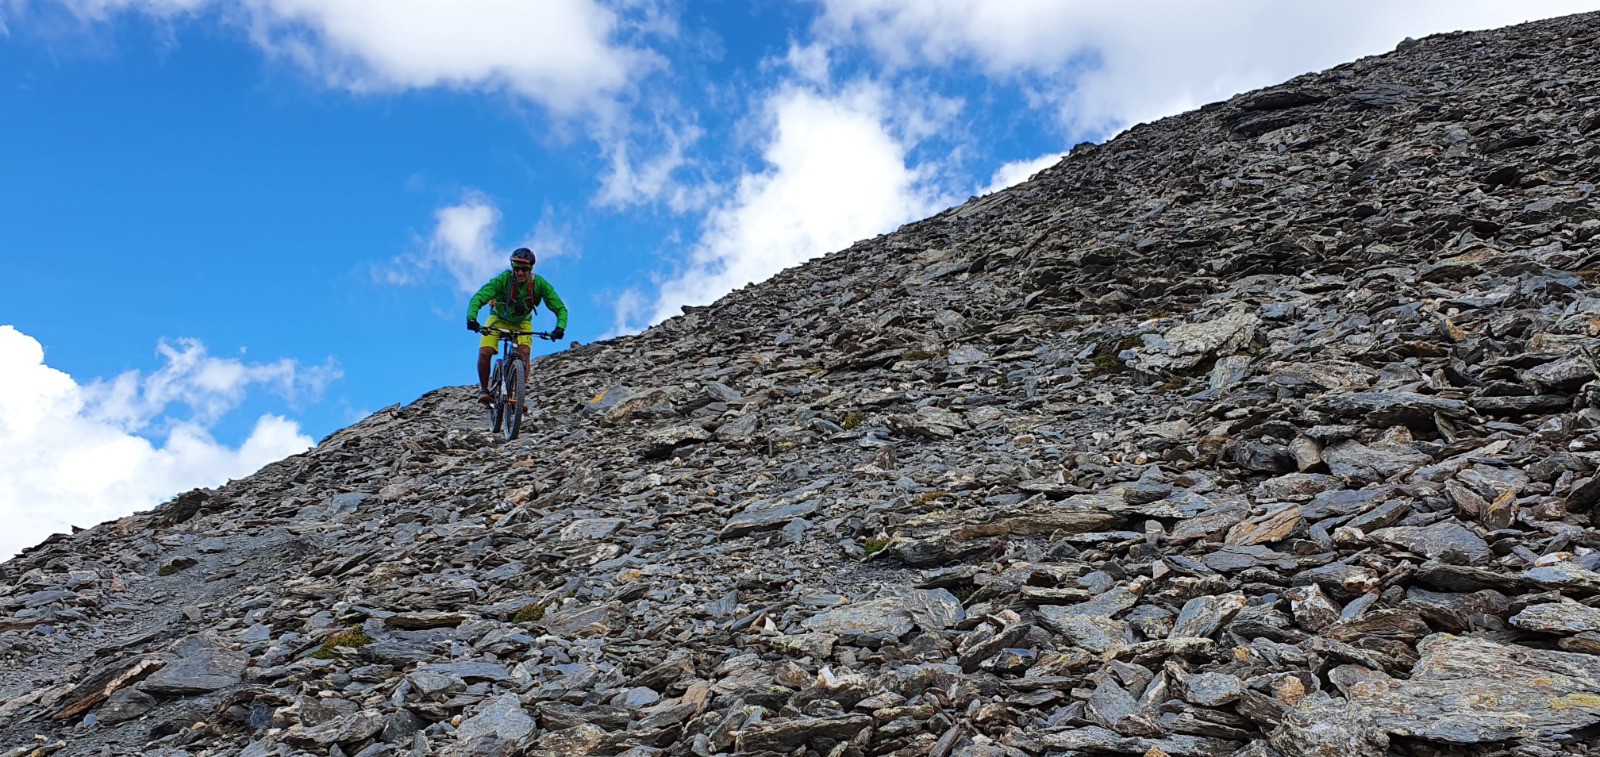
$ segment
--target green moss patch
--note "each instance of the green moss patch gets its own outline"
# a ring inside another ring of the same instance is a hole
[[[326,639],[318,650],[310,655],[314,659],[333,659],[336,655],[335,650],[340,647],[357,648],[371,644],[375,641],[363,631],[361,627],[357,626],[331,636]]]
[[[545,609],[543,605],[535,603],[523,607],[515,614],[512,620],[515,623],[522,623],[535,622],[541,620],[545,614]]]
[[[1100,347],[1089,359],[1089,368],[1082,373],[1085,379],[1124,372],[1128,369],[1118,356],[1121,352],[1141,346],[1143,342],[1138,336],[1130,336],[1115,344],[1103,343]]]

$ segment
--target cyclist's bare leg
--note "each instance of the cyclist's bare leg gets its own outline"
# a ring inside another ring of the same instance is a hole
[[[491,369],[491,364],[496,353],[496,349],[492,347],[481,347],[479,353],[477,368],[480,381],[480,391],[487,391]]]

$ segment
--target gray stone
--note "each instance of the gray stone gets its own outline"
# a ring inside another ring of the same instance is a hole
[[[1206,672],[1194,674],[1184,679],[1185,700],[1193,704],[1208,707],[1218,707],[1237,700],[1243,693],[1243,683],[1238,677],[1230,674]]]
[[[473,715],[462,722],[455,735],[459,741],[467,742],[481,736],[490,736],[507,741],[519,741],[534,731],[536,727],[535,719],[523,708],[516,694],[506,693],[492,699],[478,709]]]
[[[864,714],[832,717],[762,721],[751,725],[740,731],[736,741],[740,752],[787,752],[819,737],[840,740],[849,738],[872,724],[872,718]]]
[[[572,602],[555,609],[547,610],[539,625],[548,633],[566,638],[573,638],[606,635],[617,621],[615,606],[609,603],[595,604],[586,604],[579,602]]]
[[[1547,565],[1541,565],[1528,569],[1524,574],[1525,580],[1548,589],[1571,590],[1600,593],[1600,574],[1568,559]]]
[[[1381,482],[1406,474],[1431,462],[1428,456],[1407,449],[1391,447],[1375,448],[1353,441],[1344,441],[1325,448],[1321,455],[1333,475],[1344,479],[1354,485]]]
[[[1297,716],[1273,734],[1273,743],[1283,750],[1297,744],[1326,743],[1325,734],[1380,734],[1382,738],[1363,736],[1359,740],[1375,744],[1392,734],[1454,744],[1497,742],[1515,738],[1552,738],[1600,723],[1600,659],[1589,655],[1511,647],[1484,640],[1437,634],[1424,639],[1419,646],[1422,656],[1406,681],[1376,674],[1348,690],[1349,700],[1309,699],[1300,706]],[[1373,754],[1372,748],[1363,747],[1355,754]]]
[[[1124,736],[1096,725],[1048,733],[1041,737],[1041,743],[1050,748],[1064,750],[1070,753],[1104,753],[1138,755],[1170,755],[1174,757],[1205,757],[1228,754],[1237,746],[1237,742],[1202,736],[1176,734],[1159,738]]]
[[[1119,357],[1132,368],[1148,373],[1161,373],[1192,368],[1209,356],[1228,353],[1241,348],[1252,340],[1261,322],[1257,316],[1243,309],[1238,309],[1211,320],[1177,326],[1160,335],[1145,334],[1143,346],[1123,352]]]
[[[1039,610],[1039,619],[1042,624],[1062,635],[1068,643],[1096,654],[1102,654],[1130,643],[1130,628],[1127,623],[1101,615],[1092,615],[1069,613],[1063,606],[1041,606]]]
[[[505,666],[496,663],[478,662],[461,662],[457,663],[429,663],[421,666],[416,670],[420,673],[434,673],[448,676],[452,676],[465,680],[476,680],[499,681],[509,680],[510,675]]]
[[[560,533],[560,541],[573,541],[600,540],[608,537],[627,524],[627,520],[622,518],[587,518],[574,521],[562,529]]]
[[[1371,425],[1382,428],[1397,424],[1432,424],[1435,414],[1456,419],[1470,415],[1471,411],[1466,402],[1404,391],[1358,392],[1346,394],[1327,394],[1317,400],[1312,407],[1340,418],[1361,418]]]
[[[204,693],[226,688],[239,683],[249,659],[247,655],[229,648],[225,643],[208,635],[198,634],[183,638],[172,647],[168,664],[141,683],[141,689],[150,693],[180,695]]]
[[[463,679],[455,674],[424,666],[410,673],[407,677],[416,691],[424,696],[430,696],[464,686]]]
[[[941,511],[909,519],[892,532],[889,544],[879,555],[897,555],[907,563],[918,566],[942,564],[989,548],[1000,538],[1088,532],[1123,522],[1125,516],[1110,512],[1088,510],[1082,507],[1040,503],[1036,505],[1005,507],[980,512]]]
[[[840,637],[830,633],[804,633],[789,635],[777,635],[769,638],[765,641],[775,649],[790,655],[820,659],[827,659],[831,654]]]
[[[815,500],[791,504],[764,502],[753,503],[727,521],[721,530],[720,537],[726,539],[735,538],[757,532],[780,528],[791,521],[815,513],[820,504]]]
[[[1225,595],[1195,597],[1186,602],[1176,620],[1168,638],[1194,637],[1210,637],[1225,623],[1236,615],[1245,605],[1246,600],[1243,594],[1234,593]]]
[[[1509,619],[1511,625],[1527,630],[1555,634],[1576,634],[1586,632],[1600,632],[1600,610],[1572,601],[1530,605]]]
[[[708,441],[714,438],[714,434],[697,423],[679,423],[663,428],[652,429],[644,435],[645,445],[642,450],[642,454],[647,457],[666,457],[682,446]]]
[[[931,406],[918,407],[913,413],[894,416],[889,419],[888,426],[898,434],[939,439],[952,437],[969,428],[968,424],[959,414],[942,408]]]
[[[919,628],[926,631],[942,631],[957,625],[966,619],[966,614],[962,603],[948,590],[940,588],[927,590],[901,590],[890,593],[897,598]]]
[[[1480,565],[1489,561],[1492,555],[1488,545],[1483,539],[1456,521],[1447,520],[1423,527],[1402,526],[1378,529],[1369,535],[1372,539],[1401,547],[1416,554],[1454,564],[1467,565]]]
[[[808,631],[834,635],[846,643],[872,647],[900,640],[917,625],[903,600],[896,598],[885,598],[848,604],[819,613],[803,621],[800,625]]]
[[[325,516],[330,518],[354,512],[374,495],[363,492],[352,492],[335,495],[329,498],[323,506]]]

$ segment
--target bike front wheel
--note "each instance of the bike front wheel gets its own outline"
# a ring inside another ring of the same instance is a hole
[[[499,433],[502,429],[505,406],[505,395],[501,388],[501,374],[503,370],[503,364],[496,364],[492,373],[490,383],[491,402],[488,409],[491,425],[491,433]]]
[[[505,400],[504,405],[503,422],[506,441],[515,440],[520,432],[520,422],[524,412],[525,378],[525,366],[521,360],[513,360],[508,364],[506,372],[506,383],[503,394]]]

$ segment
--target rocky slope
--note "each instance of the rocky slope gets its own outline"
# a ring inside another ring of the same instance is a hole
[[[1600,143],[1600,16],[1590,14],[1481,34],[1439,36],[1086,145],[1031,181],[799,267],[632,337],[566,350],[534,365],[536,412],[523,440],[497,444],[460,386],[382,412],[248,478],[35,547],[0,568],[0,746],[7,754],[486,755],[500,754],[1173,755],[1592,754],[1600,725],[1600,397],[1593,354],[1600,346]]]

